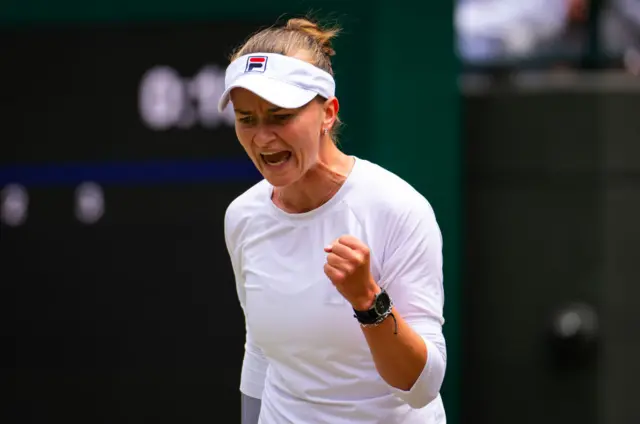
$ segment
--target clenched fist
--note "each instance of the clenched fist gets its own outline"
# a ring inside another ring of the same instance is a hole
[[[324,249],[328,254],[324,268],[324,272],[344,298],[357,310],[364,311],[370,309],[380,289],[372,277],[370,269],[370,252],[368,247],[354,236],[344,235],[339,238]]]

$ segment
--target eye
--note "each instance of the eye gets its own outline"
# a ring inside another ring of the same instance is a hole
[[[290,120],[293,115],[294,114],[279,114],[277,115],[273,115],[273,120],[278,123],[284,123]]]
[[[251,125],[255,122],[255,118],[251,116],[245,116],[247,117],[238,118],[238,122],[239,122],[244,125]]]

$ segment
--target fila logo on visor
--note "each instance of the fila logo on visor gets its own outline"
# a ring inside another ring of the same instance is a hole
[[[245,73],[250,72],[257,72],[264,73],[266,69],[267,61],[267,56],[252,56],[248,58]]]

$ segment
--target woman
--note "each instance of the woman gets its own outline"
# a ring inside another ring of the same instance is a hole
[[[218,105],[222,112],[231,101],[235,113],[237,138],[265,179],[232,201],[225,216],[225,237],[235,275],[238,295],[246,320],[246,341],[240,388],[243,398],[243,424],[267,424],[340,423],[445,424],[445,416],[439,392],[445,373],[446,351],[442,330],[443,303],[441,234],[429,203],[405,181],[373,163],[341,152],[334,142],[339,110],[330,58],[334,53],[330,43],[338,30],[325,30],[305,19],[292,19],[283,27],[272,27],[255,34],[235,53],[226,72],[226,89]]]

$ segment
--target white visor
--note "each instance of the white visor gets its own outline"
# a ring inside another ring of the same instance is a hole
[[[311,64],[302,60],[278,54],[264,53],[257,53],[239,57],[228,66],[225,76],[225,90],[218,104],[219,111],[223,112],[230,101],[230,91],[235,88],[244,88],[254,93],[275,106],[287,109],[293,109],[301,107],[308,103],[318,95],[327,98],[335,96],[335,81],[330,74]]]

